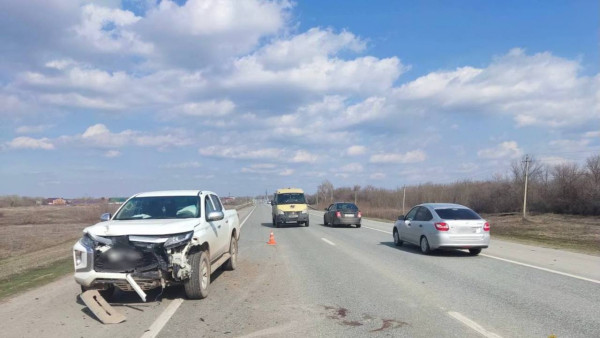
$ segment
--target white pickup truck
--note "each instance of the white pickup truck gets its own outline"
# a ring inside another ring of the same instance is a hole
[[[114,215],[104,213],[101,217],[102,222],[84,229],[84,236],[74,245],[73,252],[75,271],[75,280],[82,286],[82,290],[97,289],[104,298],[111,296],[116,288],[126,291],[134,291],[146,302],[146,291],[175,284],[183,284],[187,297],[193,299],[205,298],[208,294],[211,272],[222,265],[229,270],[235,269],[237,264],[237,245],[240,234],[240,224],[236,210],[225,210],[220,200],[215,193],[208,191],[186,190],[184,191],[165,191],[141,193],[129,198],[117,211]]]

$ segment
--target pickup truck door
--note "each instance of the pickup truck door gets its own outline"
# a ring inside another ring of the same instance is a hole
[[[209,236],[214,238],[214,242],[209,242],[210,247],[210,260],[213,261],[217,259],[224,253],[226,242],[228,245],[229,238],[227,235],[227,228],[225,223],[225,219],[214,221],[208,221],[207,217],[209,213],[215,211],[219,211],[223,212],[222,207],[220,203],[216,197],[213,198],[209,197],[214,195],[207,195],[204,202],[205,210],[205,214],[204,212],[206,222],[209,224],[210,228],[211,236]],[[217,200],[216,206],[214,200]]]

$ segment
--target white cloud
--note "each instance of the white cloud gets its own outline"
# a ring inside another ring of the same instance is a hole
[[[365,146],[358,145],[354,145],[349,147],[348,147],[346,151],[346,154],[350,156],[355,156],[362,155],[366,153],[367,149]]]
[[[145,18],[135,25],[135,31],[150,43],[156,46],[158,56],[164,60],[180,66],[199,66],[208,62],[219,62],[228,58],[246,53],[253,49],[259,42],[261,38],[279,32],[284,26],[287,20],[287,13],[291,5],[286,1],[267,1],[255,0],[241,1],[229,0],[219,1],[197,0],[189,0],[180,7],[175,2],[166,0],[147,12]]]
[[[221,146],[207,146],[199,149],[199,153],[204,156],[237,159],[273,159],[278,158],[285,152],[281,149],[275,148],[254,148],[246,146],[233,147]]]
[[[402,64],[399,59],[395,57],[380,59],[370,56],[361,57],[347,61],[335,58],[318,58],[309,63],[298,64],[294,67],[275,71],[269,69],[252,55],[238,59],[234,63],[234,71],[230,77],[223,79],[222,83],[224,87],[232,89],[241,89],[261,87],[280,88],[305,92],[328,93],[357,93],[364,95],[380,93],[391,88],[394,81],[407,69]]]
[[[288,169],[285,169],[278,174],[281,176],[288,176],[293,175],[295,171],[292,169],[286,168]]]
[[[365,171],[364,170],[363,166],[359,163],[353,162],[355,163],[350,163],[343,166],[337,169],[338,170],[342,172],[351,173],[359,173],[363,171]]]
[[[334,33],[331,29],[325,30],[318,28],[312,28],[305,32],[294,36],[288,39],[279,39],[271,42],[257,52],[255,56],[258,62],[264,65],[268,68],[275,69],[294,67],[299,64],[312,62],[319,58],[325,58],[336,54],[342,50],[350,50],[355,52],[359,52],[365,49],[366,44],[352,33],[344,31],[338,34]]]
[[[82,7],[81,12],[81,22],[73,29],[79,39],[79,43],[86,45],[90,45],[97,51],[114,53],[119,52],[125,52],[137,54],[150,54],[153,50],[153,45],[142,41],[139,36],[128,28],[142,19],[129,11],[89,4]]]
[[[584,135],[585,138],[600,138],[600,130],[596,131],[594,131],[586,132]]]
[[[375,154],[370,157],[370,163],[397,163],[399,164],[404,163],[415,163],[425,161],[427,155],[421,150],[414,150],[403,153],[391,153]]]
[[[600,92],[600,75],[593,78],[578,75],[580,62],[557,57],[547,52],[528,55],[521,49],[516,48],[496,59],[487,68],[462,67],[452,71],[444,71],[432,72],[406,84],[395,90],[396,99],[408,107],[419,111],[438,112],[461,110],[476,113],[496,113],[512,116],[518,127],[531,125],[557,127],[578,124],[600,118],[600,105],[594,97]]]
[[[176,107],[170,111],[171,113],[190,116],[215,117],[223,116],[231,114],[235,110],[235,105],[232,101],[228,100],[209,100],[211,101],[196,102],[192,102],[183,104]]]
[[[104,156],[108,158],[113,158],[121,156],[121,152],[117,150],[109,150],[104,153]]]
[[[203,167],[201,163],[197,161],[189,161],[189,162],[169,163],[162,165],[161,164],[161,168],[172,169],[183,169],[194,168],[198,168]]]
[[[373,173],[369,176],[371,179],[380,180],[386,178],[386,174],[379,172],[375,173]]]
[[[159,134],[153,134],[146,132],[131,130],[127,130],[117,133],[113,133],[103,124],[96,124],[87,128],[83,134],[72,136],[62,136],[59,141],[66,143],[92,146],[102,148],[119,148],[129,146],[156,147],[162,149],[174,146],[183,146],[191,144],[190,138],[179,132],[175,131]]]
[[[31,134],[40,133],[49,129],[53,127],[53,125],[43,124],[39,124],[41,125],[25,125],[18,127],[15,131],[16,133],[21,134]]]
[[[492,148],[488,148],[480,150],[477,153],[479,157],[488,159],[517,158],[522,156],[523,152],[518,146],[517,142],[513,141],[505,141]]]
[[[45,138],[36,139],[29,137],[18,137],[7,143],[7,147],[14,149],[33,149],[52,150],[56,148],[49,139]]]
[[[318,156],[309,152],[305,150],[298,150],[292,159],[292,162],[297,163],[313,163],[317,161],[318,157]]]

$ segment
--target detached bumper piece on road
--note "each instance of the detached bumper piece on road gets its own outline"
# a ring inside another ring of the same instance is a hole
[[[126,320],[125,316],[118,312],[111,306],[107,303],[105,299],[101,296],[97,290],[88,290],[80,295],[81,299],[97,318],[104,324],[115,324],[120,323]]]

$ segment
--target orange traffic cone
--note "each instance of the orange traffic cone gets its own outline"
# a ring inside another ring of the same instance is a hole
[[[275,245],[276,243],[275,241],[273,232],[271,232],[270,235],[269,241],[266,243],[270,245]]]

